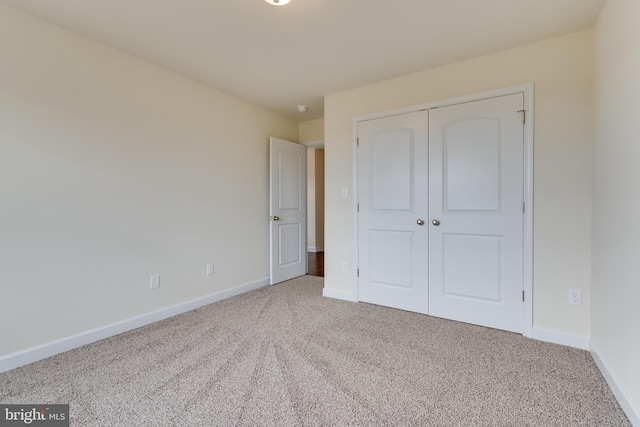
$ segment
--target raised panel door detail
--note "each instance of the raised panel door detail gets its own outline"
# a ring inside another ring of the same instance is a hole
[[[370,191],[371,209],[376,211],[393,210],[411,210],[413,194],[413,147],[414,133],[409,129],[395,129],[379,133],[371,137],[371,149],[370,162],[371,178]]]
[[[412,287],[411,278],[411,265],[413,257],[412,251],[413,241],[413,233],[404,231],[393,231],[371,230],[369,242],[370,248],[370,259],[371,282],[379,285],[394,286],[408,288]]]
[[[366,302],[426,314],[428,305],[427,280],[427,245],[428,227],[419,225],[416,220],[428,218],[428,154],[428,110],[358,122],[357,172],[358,196],[358,300]]]
[[[502,257],[501,250],[501,236],[466,235],[460,234],[444,234],[443,239],[443,292],[445,296],[461,297],[489,301],[500,302],[502,298],[501,261]]]
[[[279,210],[301,210],[301,205],[300,182],[303,182],[301,175],[301,158],[295,153],[288,151],[281,151],[279,154],[279,173],[280,177],[279,206]]]
[[[270,275],[270,284],[276,284],[303,275],[307,272],[306,213],[306,146],[277,138],[271,136],[269,151],[269,216],[264,218],[269,224],[269,233],[270,249],[269,253]]]
[[[444,183],[445,211],[500,211],[501,193],[500,185],[501,167],[501,152],[500,121],[492,118],[476,118],[457,121],[446,125],[443,133]]]
[[[278,234],[280,243],[279,248],[280,248],[279,257],[279,266],[284,266],[300,262],[300,255],[302,251],[300,247],[302,230],[300,224],[287,224],[278,226]]]
[[[524,129],[522,121],[523,94],[519,93],[438,108],[430,111],[429,120],[429,237],[429,314],[435,316],[516,332],[522,331],[523,301],[523,250],[524,216],[522,211],[524,175]],[[435,220],[439,226],[430,225]]]

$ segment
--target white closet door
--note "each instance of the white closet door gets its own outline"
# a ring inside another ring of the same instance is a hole
[[[515,94],[429,110],[429,314],[441,317],[516,332],[521,332],[523,321],[523,201],[524,145],[522,116],[518,111],[523,109],[523,94]]]
[[[359,144],[358,148],[359,228],[359,300],[365,302],[422,313],[427,313],[427,231],[427,136],[428,112],[423,111],[362,122],[358,126]]]

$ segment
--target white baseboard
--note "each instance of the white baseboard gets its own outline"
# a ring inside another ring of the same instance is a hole
[[[543,341],[567,346],[585,350],[590,350],[589,343],[590,337],[586,335],[581,335],[537,327],[533,327],[531,338]]]
[[[319,252],[318,248],[316,247],[308,247],[307,250],[307,252],[311,252],[314,253]]]
[[[323,290],[323,296],[325,297],[353,302],[358,302],[356,295],[352,292],[345,291],[328,288],[324,287]]]
[[[0,357],[0,373],[5,372],[66,351],[107,338],[180,314],[256,289],[269,285],[269,279],[265,278],[257,281],[237,286],[233,288],[211,294],[138,316],[83,332],[54,341],[16,352],[5,355]]]
[[[591,344],[591,354],[593,358],[616,398],[632,425],[636,427],[640,427],[640,408],[634,408],[627,397],[627,393],[619,386],[619,383],[616,378],[609,369],[606,363],[601,358],[593,341]]]

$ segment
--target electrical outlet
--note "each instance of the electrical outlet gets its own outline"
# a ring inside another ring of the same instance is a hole
[[[582,302],[581,301],[581,291],[579,290],[573,289],[569,289],[568,294],[568,304],[571,305],[576,305],[580,306]]]
[[[214,274],[214,264],[207,264],[206,273],[207,276],[213,276]]]
[[[156,289],[160,287],[160,275],[152,275],[150,279],[150,288],[152,289]]]

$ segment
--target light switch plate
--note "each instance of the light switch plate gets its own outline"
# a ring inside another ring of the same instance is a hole
[[[152,275],[150,279],[150,287],[151,289],[155,289],[160,287],[160,275]]]

